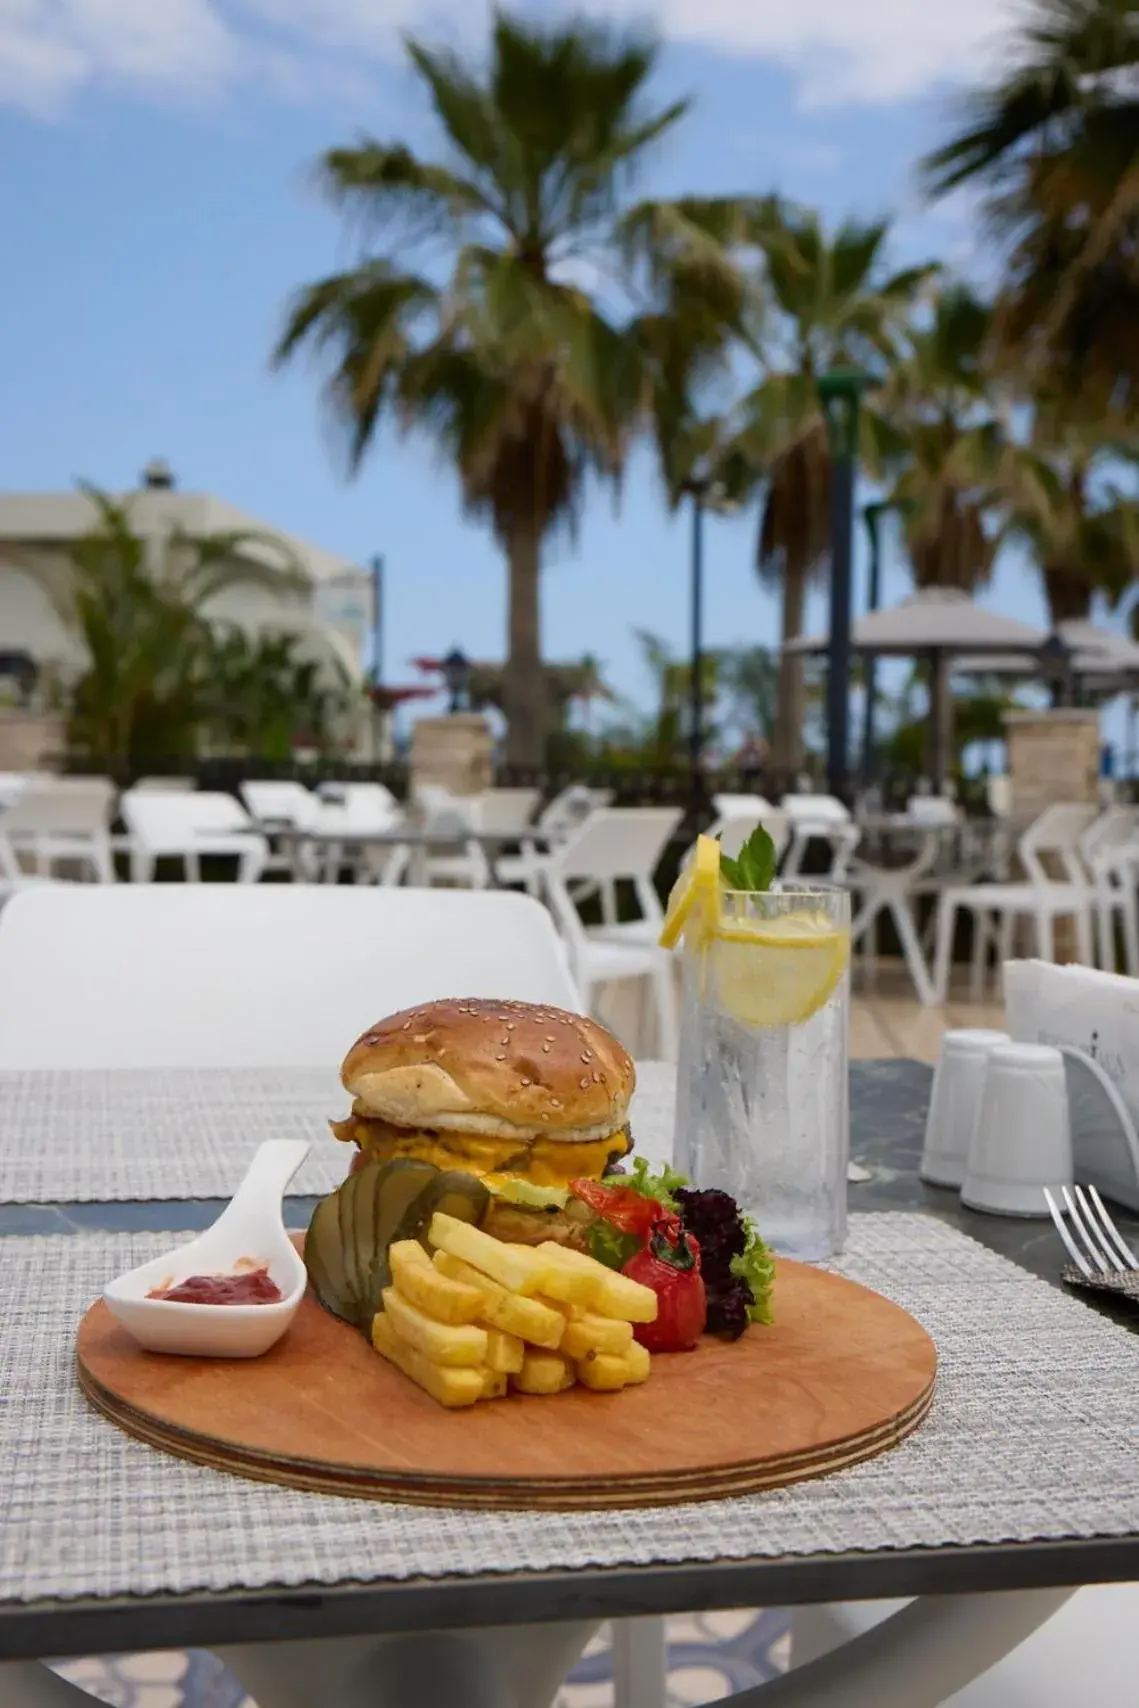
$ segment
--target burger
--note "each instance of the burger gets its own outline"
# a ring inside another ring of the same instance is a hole
[[[590,1018],[547,1005],[476,999],[446,999],[398,1012],[366,1031],[350,1049],[341,1069],[342,1084],[353,1099],[350,1116],[330,1124],[337,1139],[357,1145],[362,1162],[412,1158],[478,1176],[493,1194],[488,1230],[503,1239],[530,1243],[553,1238],[572,1244],[590,1213],[567,1191],[572,1180],[601,1178],[633,1149],[627,1113],[636,1078],[633,1061],[613,1036]]]

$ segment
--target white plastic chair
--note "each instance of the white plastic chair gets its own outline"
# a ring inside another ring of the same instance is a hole
[[[119,806],[129,835],[132,880],[138,884],[152,881],[158,858],[181,859],[187,880],[199,881],[201,855],[236,856],[238,863],[238,881],[244,884],[257,882],[269,858],[269,846],[242,805],[230,794],[210,792],[171,793],[126,791]]]
[[[74,1068],[327,1066],[334,1071],[354,1038],[374,1021],[405,1006],[446,996],[507,997],[582,1009],[565,950],[547,911],[529,897],[501,892],[393,891],[369,887],[192,885],[162,884],[112,887],[49,885],[14,896],[0,914],[0,1068],[57,1068],[61,1036],[67,1038],[67,1065]]]
[[[542,810],[538,817],[537,827],[550,842],[554,844],[568,840],[593,813],[611,805],[613,790],[595,788],[581,784],[571,784],[559,792]]]
[[[540,790],[533,788],[493,788],[473,797],[466,807],[468,820],[478,831],[518,841],[517,853],[493,853],[498,882],[502,886],[523,885],[532,896],[539,897],[542,891],[542,875],[545,851],[537,846],[533,821],[541,796]]]
[[[791,830],[789,819],[782,808],[765,805],[760,813],[751,804],[744,810],[724,804],[744,799],[736,796],[716,796],[713,801],[719,815],[707,833],[720,840],[722,851],[731,858],[737,857],[742,846],[761,823],[774,842],[777,863],[783,858],[790,840]]]
[[[462,843],[463,834],[476,828],[479,796],[457,796],[441,785],[416,785],[413,798],[421,819],[421,829],[427,837],[438,836],[439,844],[416,848],[412,862],[412,882],[431,886],[483,889],[492,883],[489,863],[481,846],[473,836]]]
[[[911,860],[899,866],[882,866],[854,857],[839,880],[851,889],[857,899],[851,926],[852,949],[863,948],[864,971],[872,978],[876,968],[878,922],[883,913],[891,916],[910,978],[920,1002],[929,1006],[936,1000],[913,909],[923,882],[934,866],[939,852],[939,839],[931,825],[930,832],[919,838],[918,849]]]
[[[1086,831],[1080,843],[1081,856],[1091,875],[1095,893],[1098,965],[1106,971],[1116,971],[1115,920],[1118,913],[1122,930],[1126,974],[1139,978],[1139,905],[1136,898],[1139,881],[1139,806],[1121,806],[1110,807]]]
[[[252,818],[265,832],[271,850],[264,870],[288,871],[293,877],[313,878],[319,875],[320,861],[316,851],[311,846],[300,842],[280,844],[272,839],[272,826],[305,831],[317,829],[324,809],[321,800],[301,783],[293,780],[251,779],[239,784],[239,793]]]
[[[166,776],[158,775],[148,775],[136,779],[131,786],[135,791],[155,791],[166,793],[188,792],[196,788],[193,776],[177,775]]]
[[[743,817],[751,815],[753,823],[761,821],[766,822],[767,815],[776,810],[772,802],[760,794],[734,793],[716,793],[711,799],[718,818]]]
[[[322,804],[318,797],[302,784],[291,780],[245,780],[239,786],[239,793],[251,817],[262,825],[282,824],[299,829],[312,829],[321,817]]]
[[[29,865],[38,877],[52,877],[60,860],[76,864],[102,884],[114,882],[110,826],[116,793],[114,784],[106,777],[40,779],[28,785],[0,813],[0,833],[20,869]]]
[[[592,814],[568,843],[551,854],[546,866],[545,880],[550,907],[567,943],[575,976],[588,1005],[602,986],[627,980],[645,980],[654,998],[658,1055],[663,1059],[676,1059],[678,1027],[671,958],[657,943],[663,911],[652,879],[665,849],[683,816],[679,808],[606,808]],[[598,927],[584,927],[570,886],[581,880],[596,884],[600,890],[604,923]],[[622,925],[616,919],[616,884],[623,880],[631,883],[642,915],[637,921]]]
[[[783,878],[800,876],[807,847],[813,839],[827,841],[831,851],[830,867],[819,876],[836,882],[841,880],[851,856],[858,845],[861,834],[845,804],[831,795],[798,793],[785,795],[780,804],[791,825],[791,840],[783,866]]]
[[[907,803],[907,815],[916,825],[934,827],[952,826],[960,821],[961,813],[957,804],[951,797],[940,795],[924,795],[918,794],[910,797]]]
[[[957,911],[970,912],[973,917],[972,995],[978,1000],[983,993],[986,955],[997,923],[998,959],[1001,964],[1012,956],[1015,928],[1020,921],[1031,922],[1035,936],[1035,954],[1041,960],[1055,960],[1055,921],[1066,917],[1074,921],[1078,961],[1093,965],[1091,912],[1094,891],[1080,853],[1080,841],[1099,815],[1097,806],[1061,803],[1048,807],[1019,839],[1016,851],[1027,881],[946,886],[938,902],[937,943],[933,981],[933,1001],[943,1004],[947,998]],[[1064,877],[1054,878],[1043,863],[1048,856],[1060,864]]]
[[[471,821],[478,830],[506,837],[520,836],[533,827],[533,819],[540,800],[540,791],[535,788],[491,788],[474,797],[470,804]]]
[[[499,881],[504,884],[525,882],[537,867],[538,885],[529,884],[532,893],[540,893],[544,874],[546,853],[568,841],[593,814],[611,804],[614,791],[580,784],[572,784],[563,789],[540,811],[536,827],[544,839],[545,851],[536,848],[531,859],[527,859],[525,849],[521,862],[516,865],[509,859],[499,862]],[[579,880],[570,886],[570,894],[580,902],[597,893],[597,884]]]
[[[403,814],[399,802],[386,785],[376,782],[341,782],[331,781],[320,784],[316,792],[324,809],[323,823],[341,822],[345,828],[361,832],[386,829],[401,821]]]

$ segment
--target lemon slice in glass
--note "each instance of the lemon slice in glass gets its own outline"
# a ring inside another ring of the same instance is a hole
[[[714,987],[718,1007],[740,1022],[751,1027],[766,1028],[803,1024],[827,1003],[845,972],[850,954],[849,932],[837,929],[823,913],[801,913],[721,924],[713,943]]]
[[[688,867],[681,872],[671,892],[659,938],[659,945],[670,950],[675,947],[695,910],[702,934],[711,935],[717,929],[720,913],[720,845],[718,839],[701,833],[697,840],[694,857]]]

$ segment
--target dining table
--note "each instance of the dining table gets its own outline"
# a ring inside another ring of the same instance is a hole
[[[470,1511],[359,1500],[272,1487],[181,1461],[124,1435],[86,1404],[74,1377],[77,1322],[109,1278],[215,1220],[263,1135],[310,1136],[316,1155],[302,1195],[286,1199],[287,1224],[300,1230],[345,1157],[323,1126],[336,1109],[336,1079],[321,1068],[201,1072],[0,1073],[0,1343],[5,1348],[0,1420],[0,1698],[8,1708],[52,1708],[87,1700],[37,1662],[44,1658],[185,1646],[215,1650],[264,1708],[403,1708],[426,1701],[496,1708],[545,1705],[600,1621],[711,1609],[915,1597],[897,1645],[916,1678],[932,1644],[960,1686],[1037,1628],[1079,1585],[1139,1580],[1139,1456],[1135,1423],[1139,1343],[1125,1305],[1074,1296],[1060,1281],[1064,1255],[1049,1221],[981,1215],[917,1176],[932,1070],[914,1061],[852,1064],[849,1242],[832,1267],[901,1304],[931,1332],[940,1360],[933,1410],[924,1425],[891,1451],[835,1475],[754,1495],[667,1507],[583,1512]],[[763,1708],[876,1700],[857,1688],[881,1661],[856,1638],[837,1673],[828,1656],[763,1689]],[[673,1069],[642,1063],[631,1118],[637,1151],[660,1163],[671,1155]],[[1139,1218],[1119,1214],[1123,1234],[1139,1239]]]
[[[500,857],[524,845],[533,853],[549,852],[551,837],[537,828],[519,832],[486,831],[475,827],[435,828],[398,824],[382,829],[305,828],[269,822],[262,827],[280,847],[298,879],[306,877],[305,855],[313,856],[326,881],[336,881],[340,866],[371,852],[405,850],[409,855],[410,882],[422,883],[421,867],[428,853],[446,857],[461,856],[475,846],[482,851],[493,888],[505,887],[498,863]]]

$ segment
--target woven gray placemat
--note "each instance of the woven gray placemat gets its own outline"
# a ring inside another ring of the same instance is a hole
[[[908,1213],[856,1216],[842,1271],[900,1302],[927,1326],[939,1347],[941,1365],[934,1411],[916,1435],[879,1459],[826,1479],[744,1499],[653,1509],[588,1513],[480,1513],[406,1507],[276,1489],[182,1463],[129,1439],[89,1409],[75,1382],[73,1344],[76,1321],[107,1277],[162,1250],[164,1235],[40,1236],[4,1240],[0,1328],[5,1373],[0,1392],[0,1600],[177,1592],[697,1561],[1139,1532],[1139,1465],[1135,1426],[1139,1339],[942,1223]]]
[[[329,1135],[328,1119],[347,1113],[348,1100],[334,1071],[300,1068],[285,1070],[196,1069],[32,1072],[0,1072],[0,1203],[40,1203],[225,1198],[235,1191],[258,1144],[269,1138],[311,1139],[314,1148],[288,1190],[295,1195],[327,1193],[344,1180],[351,1152]],[[639,1149],[659,1160],[671,1154],[674,1072],[666,1063],[641,1063],[632,1114]]]

